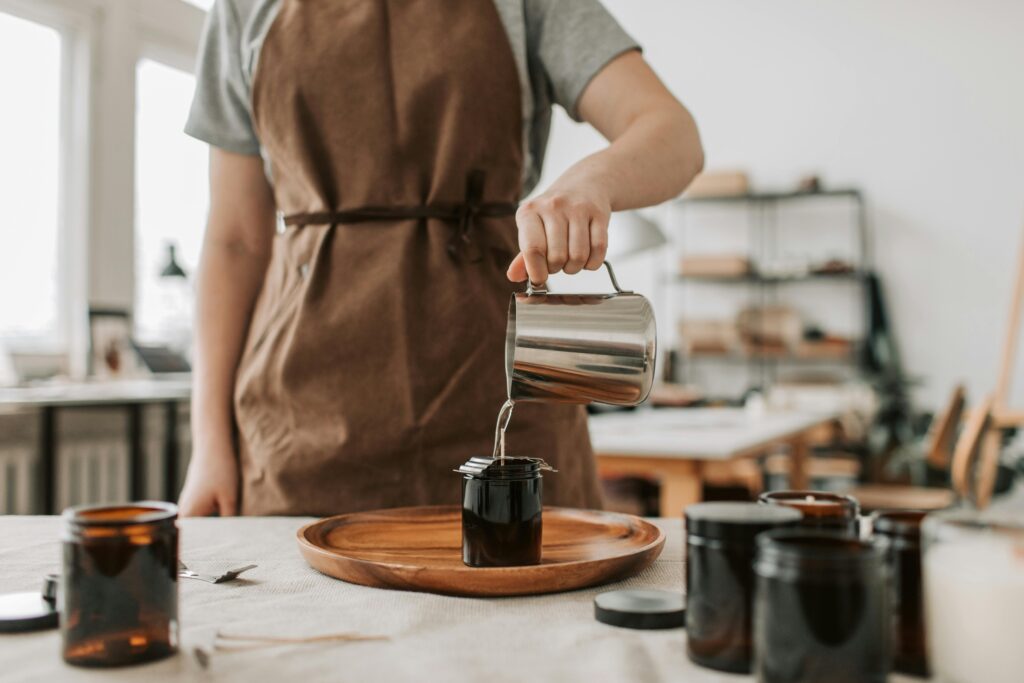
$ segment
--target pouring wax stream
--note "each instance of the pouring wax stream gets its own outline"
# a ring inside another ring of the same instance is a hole
[[[499,462],[504,463],[506,455],[506,431],[509,425],[512,415],[514,407],[514,400],[508,399],[502,406],[499,411],[495,431],[495,440],[492,457],[497,458]],[[501,423],[504,417],[504,424]]]

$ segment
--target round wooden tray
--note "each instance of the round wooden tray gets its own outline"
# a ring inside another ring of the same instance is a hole
[[[463,564],[461,553],[461,508],[454,506],[400,508],[336,516],[310,523],[297,532],[300,553],[313,568],[332,577],[367,586],[469,596],[506,596],[540,594],[571,590],[627,578],[645,569],[660,555],[666,538],[659,528],[633,515],[561,508],[544,508],[542,564],[522,567],[472,568]]]

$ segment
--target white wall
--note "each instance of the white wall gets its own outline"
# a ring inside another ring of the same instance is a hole
[[[993,389],[1007,317],[1024,212],[1024,3],[1016,0],[863,0],[856,2],[809,0],[605,0],[606,5],[645,48],[646,56],[670,88],[695,113],[704,141],[709,169],[745,167],[760,190],[790,187],[801,174],[818,173],[830,186],[860,185],[869,200],[875,262],[882,274],[906,367],[926,381],[918,396],[924,406],[941,405],[955,381],[966,380],[972,401]],[[596,133],[561,116],[556,120],[543,183],[549,182],[573,161],[602,144]],[[1016,404],[1024,405],[1024,357],[1014,374]]]

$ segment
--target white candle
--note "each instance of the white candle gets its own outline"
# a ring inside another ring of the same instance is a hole
[[[950,538],[938,538],[928,546],[924,556],[925,615],[930,667],[935,678],[946,683],[1021,683],[1024,679],[1024,544],[1020,532],[1003,533],[989,529],[979,529]]]

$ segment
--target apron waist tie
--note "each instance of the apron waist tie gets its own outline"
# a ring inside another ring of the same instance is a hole
[[[434,219],[455,223],[457,229],[446,247],[451,257],[457,259],[462,249],[466,249],[472,262],[481,260],[481,252],[469,234],[477,217],[501,217],[515,215],[519,205],[514,202],[482,202],[485,173],[481,171],[471,171],[467,177],[466,198],[462,203],[445,203],[411,206],[368,206],[348,210],[291,214],[283,217],[284,226],[334,225],[414,219]]]

